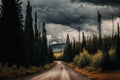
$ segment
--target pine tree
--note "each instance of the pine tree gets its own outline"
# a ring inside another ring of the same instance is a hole
[[[98,11],[98,25],[99,37],[99,49],[101,49],[102,43],[101,34],[102,36],[101,31],[101,15]]]
[[[42,37],[43,37],[43,39],[45,39],[46,42],[47,42],[47,37],[46,37],[46,28],[45,28],[45,22],[43,22],[43,34]],[[47,43],[46,43],[47,44]]]
[[[47,58],[48,54],[47,50],[48,52],[47,47],[48,49],[47,44],[47,34],[45,26],[45,22],[43,22],[43,26],[42,39],[42,47],[43,55],[44,59],[43,60],[46,64],[48,60],[48,56]]]
[[[117,33],[117,37],[116,46],[116,55],[118,63],[119,67],[120,65],[120,61],[119,63],[120,59],[120,35],[119,37],[120,33],[120,27],[118,22],[118,24],[117,31],[118,29]]]
[[[65,47],[64,52],[64,58],[63,56],[64,61],[69,62],[71,62],[73,59],[72,46],[72,45],[70,41],[69,35],[67,33],[67,38]]]
[[[38,39],[41,39],[41,29],[40,26],[41,28],[40,23],[39,21],[38,33]]]
[[[46,63],[43,61],[45,61],[44,57],[45,59],[45,56],[43,52],[43,42],[41,34],[40,25],[39,23],[39,28],[38,41],[39,47],[39,51],[38,56],[39,54],[39,58],[38,62],[39,60],[39,65],[42,66]]]
[[[91,47],[91,53],[93,53],[93,54],[97,52],[98,46],[97,47],[98,42],[97,38],[94,34],[93,37]]]
[[[72,51],[73,56],[74,58],[77,53],[76,49],[76,45],[75,38],[73,38],[72,50]]]
[[[112,14],[112,39],[114,35],[114,19],[113,21],[114,16]]]
[[[49,46],[48,49],[48,58],[49,56],[48,62],[52,62],[54,59],[54,55],[53,50],[51,46]]]
[[[80,37],[81,32],[80,34],[80,27],[79,29],[79,42],[77,44],[77,53],[78,55],[81,50],[81,46]]]
[[[33,26],[32,12],[32,8],[29,1],[28,2],[26,12],[25,25],[25,42],[26,46],[25,44],[26,50],[26,60],[27,58],[26,62],[27,60],[27,65],[33,65],[34,63],[34,59],[33,55],[34,57],[33,52],[33,43],[34,39]]]
[[[35,30],[35,40],[38,40],[38,34],[37,23],[37,12],[35,12],[35,26],[34,24]]]
[[[119,39],[120,31],[120,27],[118,22],[118,29],[117,27],[118,33],[118,37]]]
[[[19,0],[2,0],[1,3],[2,3],[1,8],[0,24],[1,28],[0,35],[1,33],[1,48],[2,48],[0,53],[1,53],[0,57],[1,61],[6,62],[19,64],[23,64],[24,50],[24,42],[23,27],[23,23],[21,22],[23,22],[22,18],[23,20],[22,13],[22,9],[21,4],[23,3]]]
[[[83,38],[81,46],[81,50],[82,52],[85,47],[86,49],[86,42],[84,34],[84,31],[82,34]]]

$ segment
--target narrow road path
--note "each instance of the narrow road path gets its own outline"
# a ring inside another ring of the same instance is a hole
[[[90,80],[90,79],[82,75],[81,75],[70,68],[71,67],[66,66],[59,61],[58,61],[55,67],[54,67],[50,70],[42,74],[32,77],[24,79],[21,80]]]

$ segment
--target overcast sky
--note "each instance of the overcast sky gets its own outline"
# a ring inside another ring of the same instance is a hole
[[[79,30],[84,31],[86,36],[90,36],[94,34],[98,35],[97,26],[97,12],[99,11],[102,15],[102,31],[103,35],[111,35],[112,27],[111,15],[113,14],[114,16],[114,23],[115,29],[116,31],[117,23],[120,23],[120,6],[118,6],[120,1],[120,0],[110,0],[112,2],[106,2],[109,0],[107,0],[104,2],[103,2],[104,0],[28,0],[30,1],[32,6],[33,6],[33,14],[36,10],[38,14],[38,20],[44,20],[46,24],[48,38],[49,40],[49,42],[54,41],[58,42],[65,41],[67,32],[69,34],[71,39],[74,37],[78,40],[78,29],[81,29]],[[26,4],[27,6],[27,0],[22,0],[23,2],[23,14],[25,14]],[[85,1],[84,3],[80,1]]]
[[[114,15],[115,31],[116,29],[118,21],[120,24],[120,18],[119,20],[120,14],[120,7],[116,1],[118,1],[120,2],[119,0],[113,1],[115,0],[110,0],[113,2],[101,2],[97,2],[100,0],[96,0],[96,2],[95,3],[94,0],[85,0],[86,2],[81,2],[81,0],[34,0],[30,0],[31,4],[33,7],[33,12],[36,11],[38,12],[38,16],[39,20],[44,20],[46,23],[47,32],[48,36],[49,42],[56,41],[61,42],[66,40],[66,36],[67,32],[69,34],[71,39],[74,37],[78,40],[78,30],[84,31],[86,36],[90,36],[94,34],[98,35],[97,26],[98,25],[97,20],[97,12],[99,11],[102,15],[102,30],[103,35],[110,35],[113,33],[111,32],[112,26],[111,16],[112,14]],[[23,6],[26,6],[26,0],[23,0],[24,3]],[[81,33],[81,37],[82,39],[82,35]]]

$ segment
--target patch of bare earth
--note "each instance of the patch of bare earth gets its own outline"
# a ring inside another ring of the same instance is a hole
[[[66,63],[67,65],[77,72],[90,78],[94,80],[120,80],[120,70],[112,71],[108,71],[100,72],[100,70],[97,70],[93,69],[90,67],[82,69],[75,66],[71,63]],[[89,69],[90,68],[92,69]]]

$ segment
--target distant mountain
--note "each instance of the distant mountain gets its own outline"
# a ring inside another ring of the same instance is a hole
[[[53,52],[56,52],[63,51],[65,46],[65,43],[59,43],[57,44],[52,44],[51,47],[53,48]]]

